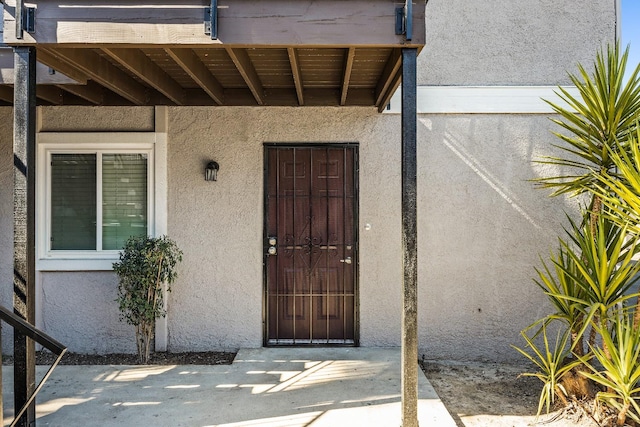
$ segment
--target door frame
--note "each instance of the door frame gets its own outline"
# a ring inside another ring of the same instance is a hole
[[[312,142],[287,143],[265,142],[263,146],[263,239],[263,281],[262,304],[262,330],[264,347],[280,347],[293,346],[308,347],[312,346],[319,347],[356,347],[360,345],[359,274],[359,142],[334,143]],[[355,248],[353,257],[354,273],[354,343],[326,344],[322,343],[314,344],[298,344],[294,345],[280,344],[269,344],[268,335],[268,275],[267,271],[268,247],[268,199],[267,195],[268,189],[268,148],[349,148],[354,150],[353,167],[354,197],[353,228],[354,244]]]

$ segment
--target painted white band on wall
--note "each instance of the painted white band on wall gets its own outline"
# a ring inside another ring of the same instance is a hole
[[[556,93],[559,89],[555,86],[419,86],[417,90],[417,112],[425,114],[546,114],[553,113],[553,109],[542,99],[545,99],[560,105],[566,105]],[[399,114],[401,107],[401,88],[398,88],[385,112]],[[579,97],[578,90],[574,87],[565,87],[573,97]]]

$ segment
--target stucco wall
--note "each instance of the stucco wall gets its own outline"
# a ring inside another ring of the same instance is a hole
[[[399,236],[399,225],[392,209],[395,193],[388,183],[395,181],[399,186],[398,158],[393,153],[399,139],[398,117],[378,115],[373,109],[220,108],[216,109],[198,108],[193,109],[171,108],[169,116],[169,233],[186,250],[180,277],[170,298],[169,319],[169,344],[173,350],[181,350],[193,347],[204,349],[210,346],[260,346],[262,341],[263,142],[360,142],[360,196],[361,222],[374,224],[373,232],[361,240],[361,254],[371,251],[371,245],[382,248]],[[394,336],[383,335],[376,338],[373,332],[380,321],[387,325],[397,323],[398,302],[390,304],[391,317],[374,315],[378,295],[388,302],[387,285],[399,279],[398,266],[378,270],[378,261],[362,255],[361,279],[362,345],[392,345],[398,342]],[[202,177],[203,164],[210,158],[220,162],[219,179],[214,183],[205,183]],[[400,254],[394,253],[391,257],[397,259]]]
[[[118,352],[135,353],[136,349],[134,334],[134,327],[119,321],[118,305],[115,301],[117,296],[117,278],[113,272],[41,272],[40,277],[40,302],[41,308],[39,326],[52,336],[69,347],[70,351],[94,354],[101,354]]]
[[[40,127],[38,130],[44,132],[107,132],[111,131],[126,132],[154,132],[154,107],[80,107],[72,108],[51,106],[38,109]]]
[[[549,307],[532,279],[536,274],[532,266],[539,266],[539,255],[546,257],[550,249],[557,249],[557,237],[562,231],[561,222],[565,221],[563,211],[575,215],[575,202],[560,198],[550,199],[546,190],[533,190],[532,178],[555,173],[551,167],[531,163],[535,159],[555,154],[550,145],[556,141],[549,131],[554,125],[543,115],[438,115],[419,117],[419,220],[420,342],[421,352],[429,357],[458,359],[485,358],[490,360],[515,359],[519,357],[508,345],[519,342],[519,331],[537,319],[549,313]]]
[[[169,233],[186,250],[181,275],[171,296],[169,313],[170,349],[177,351],[193,348],[260,346],[262,339],[262,192],[263,142],[334,142],[355,141],[360,143],[360,329],[362,346],[399,346],[401,301],[400,184],[400,149],[399,116],[381,115],[365,110],[275,109],[193,109],[175,108],[170,110],[169,163]],[[544,191],[534,191],[528,180],[540,173],[531,163],[532,158],[549,153],[551,123],[543,116],[483,115],[463,116],[420,116],[419,126],[420,350],[429,357],[464,359],[511,359],[518,357],[508,346],[517,341],[519,330],[546,313],[544,298],[531,280],[538,257],[555,244],[565,208],[572,208],[561,200],[550,200]],[[218,182],[209,184],[202,180],[202,164],[211,157],[221,164]]]
[[[263,142],[359,142],[360,224],[359,308],[360,336],[362,346],[394,346],[400,344],[401,293],[400,186],[400,116],[377,114],[374,109],[344,108],[169,108],[168,159],[168,234],[178,242],[185,254],[169,303],[169,350],[174,351],[262,346],[262,310]],[[419,154],[419,293],[420,351],[429,358],[514,360],[520,357],[508,347],[518,339],[519,330],[547,312],[545,299],[531,280],[540,255],[555,247],[565,210],[574,207],[563,199],[549,199],[544,191],[535,191],[528,180],[541,174],[540,166],[532,166],[532,159],[550,152],[550,122],[542,115],[477,115],[420,115],[418,124]],[[597,47],[613,39],[615,28],[615,0],[568,2],[537,1],[485,2],[431,0],[427,6],[427,45],[419,58],[419,83],[431,85],[551,85],[567,83],[566,74],[578,61],[589,64]],[[40,272],[38,325],[77,352],[135,351],[131,328],[117,320],[116,279],[112,272]],[[152,131],[155,123],[152,107],[47,107],[39,109],[41,131]],[[12,195],[11,120],[0,120],[0,280],[11,284]],[[202,179],[204,163],[211,158],[220,163],[219,181],[210,184]],[[0,286],[0,302],[11,305],[11,287]],[[0,117],[12,117],[10,108],[0,108]]]
[[[430,0],[426,7],[426,45],[419,58],[418,83],[426,85],[552,85],[569,83],[566,74],[567,70],[576,71],[575,65],[579,62],[588,67],[593,63],[594,49],[614,41],[616,21],[615,0],[594,1],[590,0],[560,1],[548,0]]]
[[[362,346],[394,346],[400,344],[401,294],[400,187],[400,115],[379,115],[373,109],[269,108],[169,108],[168,161],[168,233],[184,249],[184,260],[169,300],[169,351],[254,347],[262,346],[262,302],[263,142],[359,142],[360,223],[360,337]],[[544,298],[531,281],[538,258],[556,244],[564,209],[572,209],[563,199],[549,199],[544,191],[536,191],[528,181],[541,172],[530,160],[550,152],[552,123],[543,115],[420,115],[418,124],[419,164],[420,348],[427,357],[462,359],[517,359],[509,344],[517,340],[519,330],[546,312]],[[74,351],[89,352],[134,351],[131,327],[118,321],[115,276],[109,272],[41,272],[39,325]],[[94,124],[96,130],[117,130],[123,117],[147,130],[154,117],[148,108],[127,108],[125,114],[112,115],[100,108],[44,108],[40,110],[42,129],[68,130],[86,121]],[[202,175],[204,163],[214,158],[221,166],[217,183],[204,182]],[[9,130],[2,129],[3,165],[10,156]],[[0,231],[11,241],[11,220],[3,213]],[[10,270],[10,249],[2,245],[3,274]],[[9,162],[0,178],[7,181],[11,169]],[[5,190],[0,197],[10,200]]]
[[[136,352],[133,327],[118,320],[117,289],[117,279],[114,273],[90,271],[64,272],[39,271],[37,275],[37,295],[39,311],[37,315],[37,325],[55,338],[69,347],[70,351],[89,353]],[[150,107],[78,107],[74,108],[56,107],[38,108],[40,131],[45,132],[81,131],[85,132],[132,131],[148,132],[154,130],[154,109]]]

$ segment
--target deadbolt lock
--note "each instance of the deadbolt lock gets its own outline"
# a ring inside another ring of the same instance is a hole
[[[268,254],[271,255],[276,255],[277,253],[277,247],[276,249],[277,242],[277,238],[274,236],[269,236],[268,239],[269,248],[268,249]]]

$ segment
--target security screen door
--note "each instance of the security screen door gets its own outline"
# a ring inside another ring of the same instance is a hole
[[[279,146],[266,146],[265,248],[266,288],[266,323],[265,340],[267,345],[356,344],[356,281],[357,259],[356,225],[357,193],[356,166],[357,154],[355,146]]]

